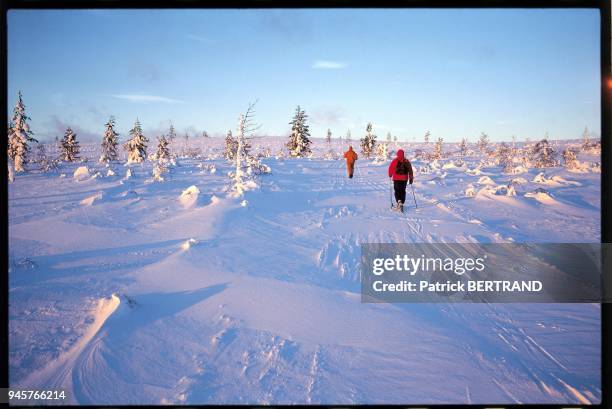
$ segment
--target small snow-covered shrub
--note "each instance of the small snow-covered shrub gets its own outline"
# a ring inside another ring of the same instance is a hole
[[[160,182],[164,181],[164,179],[163,175],[168,172],[168,170],[164,163],[164,161],[158,161],[155,165],[152,172],[153,174],[153,179]]]
[[[556,153],[554,149],[550,144],[546,138],[535,144],[533,148],[532,154],[534,162],[536,168],[540,168],[551,167],[557,166]]]
[[[480,177],[477,183],[481,185],[495,185],[495,182],[488,176],[483,176],[481,177]]]
[[[86,179],[90,177],[89,169],[85,166],[80,166],[75,170],[73,174],[73,178],[78,181],[81,181]]]
[[[197,186],[193,185],[186,189],[182,192],[179,198],[179,202],[183,205],[184,208],[190,208],[194,206],[197,202],[199,195],[200,191]]]
[[[508,185],[501,185],[497,186],[496,191],[495,193],[499,195],[512,196],[516,196],[516,192],[515,188],[513,184],[509,183]]]
[[[389,159],[389,155],[388,144],[383,142],[379,143],[376,147],[376,152],[375,163],[384,163],[388,161]]]
[[[514,178],[509,182],[514,185],[518,185],[527,184],[528,182],[525,178],[520,177]]]
[[[565,167],[569,170],[578,168],[578,163],[576,155],[576,152],[571,148],[567,148],[562,152],[562,156],[564,164]]]
[[[468,197],[473,197],[476,195],[476,191],[475,187],[471,184],[469,184],[466,189],[465,192],[465,196]]]

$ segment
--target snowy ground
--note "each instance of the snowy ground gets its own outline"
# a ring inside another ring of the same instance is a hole
[[[471,158],[465,167],[455,167],[451,158],[432,165],[415,160],[418,212],[411,207],[405,216],[391,211],[386,164],[359,159],[354,180],[346,178],[342,160],[267,158],[273,174],[260,178],[258,189],[246,193],[244,198],[230,198],[225,190],[229,165],[221,158],[213,159],[223,141],[210,139],[203,159],[181,159],[164,183],[151,181],[152,162],[131,167],[133,174],[128,180],[124,164],[111,165],[116,174],[107,177],[107,168],[94,162],[62,165],[58,172],[20,174],[9,187],[10,267],[9,278],[10,382],[12,388],[66,388],[72,404],[223,403],[281,404],[286,403],[564,403],[583,404],[600,402],[600,305],[588,304],[361,304],[359,289],[359,242],[600,242],[600,174],[591,166],[583,172],[570,172],[560,167],[504,176],[496,166],[475,167],[481,158]],[[83,164],[100,176],[74,179],[73,171]],[[581,161],[600,162],[596,155],[581,155]],[[266,139],[271,149],[275,155],[281,143]],[[181,193],[192,185],[191,194],[179,200]],[[414,147],[407,146],[409,159]]]

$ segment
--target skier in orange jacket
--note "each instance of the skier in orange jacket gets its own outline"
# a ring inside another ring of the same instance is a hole
[[[351,178],[353,177],[354,167],[355,162],[358,158],[358,156],[351,146],[350,145],[348,151],[344,153],[344,158],[346,159],[346,163],[347,167],[348,177]]]

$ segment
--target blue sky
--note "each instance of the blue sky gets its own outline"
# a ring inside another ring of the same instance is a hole
[[[585,126],[599,135],[600,129],[599,11],[586,9],[466,10],[357,10],[333,10],[10,10],[8,16],[8,97],[10,115],[20,89],[23,93],[33,130],[39,139],[59,137],[69,125],[84,138],[101,138],[108,115],[114,115],[123,139],[138,116],[150,137],[155,137],[172,122],[182,135],[185,131],[220,135],[235,127],[239,113],[257,98],[257,120],[262,134],[287,135],[292,112],[299,103],[310,115],[311,135],[322,138],[329,127],[336,138],[350,129],[354,139],[363,135],[368,120],[374,124],[374,132],[382,138],[389,132],[403,140],[421,139],[428,128],[434,138],[456,141],[465,136],[474,142],[482,130],[494,140],[509,140],[511,136],[537,138],[548,132],[552,138],[578,138]]]

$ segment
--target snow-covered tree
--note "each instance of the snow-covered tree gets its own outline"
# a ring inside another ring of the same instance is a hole
[[[8,167],[8,180],[10,183],[14,182],[14,165],[12,159],[9,157],[7,161]]]
[[[170,151],[168,146],[169,142],[166,138],[166,136],[162,134],[158,139],[157,151],[156,152],[155,158],[158,162],[161,161],[166,161],[170,159]]]
[[[394,135],[393,138],[394,143],[397,143],[398,139],[397,135]]]
[[[489,144],[489,138],[487,134],[483,132],[482,131],[480,137],[479,135],[478,146],[479,150],[483,153],[486,152],[487,148]]]
[[[30,150],[29,143],[34,143],[38,141],[33,138],[28,122],[30,119],[26,114],[21,92],[18,95],[18,100],[14,108],[12,120],[10,124],[8,139],[8,155],[14,163],[14,172],[24,172],[24,167],[23,166],[26,161],[28,154]]]
[[[183,136],[183,143],[181,155],[184,157],[189,156],[191,150],[190,149],[190,145],[189,140],[190,136],[188,132],[186,130]]]
[[[564,165],[567,169],[573,169],[577,168],[578,163],[576,153],[572,148],[566,148],[562,153],[562,154]]]
[[[350,129],[348,131],[347,129],[346,138],[347,143],[349,146],[352,142],[352,137]]]
[[[390,132],[388,132],[386,136],[386,140],[387,142],[391,142],[392,140],[392,136]]]
[[[536,143],[533,149],[533,154],[535,162],[535,167],[540,168],[549,167],[553,167],[557,165],[556,154],[553,148],[549,143],[547,137]]]
[[[111,116],[105,126],[106,127],[103,139],[101,146],[102,151],[99,160],[102,163],[107,163],[116,160],[118,156],[117,150],[118,142],[118,133],[114,129],[115,123],[115,119]]]
[[[325,154],[326,159],[331,160],[336,159],[336,156],[334,150],[333,152],[332,143],[332,133],[330,129],[327,130],[326,139],[327,151],[326,156]]]
[[[168,139],[169,143],[173,143],[176,138],[176,131],[172,123],[170,123],[170,125],[168,133]]]
[[[228,131],[225,138],[224,157],[228,160],[232,161],[235,157],[238,145],[237,141],[233,137],[232,132],[233,131],[229,130]]]
[[[37,143],[36,145],[35,152],[35,162],[39,165],[41,170],[44,171],[48,170],[49,166],[49,159],[46,151],[46,147],[45,144],[41,143]]]
[[[128,152],[128,157],[127,164],[136,163],[141,163],[146,159],[147,145],[148,140],[143,134],[142,128],[138,118],[135,123],[133,128],[129,131],[130,139],[124,145],[124,149]]]
[[[462,138],[459,149],[460,151],[460,155],[462,159],[467,155],[468,146],[467,144],[467,140],[464,136],[464,138]]]
[[[427,144],[429,144],[430,139],[430,135],[431,135],[429,130],[426,130],[424,137],[424,142]]]
[[[505,142],[501,142],[497,150],[497,163],[501,166],[504,173],[508,173],[511,171],[513,162],[512,161],[512,150]]]
[[[384,142],[386,143],[381,143],[377,144],[376,149],[376,161],[379,162],[386,162],[389,158],[389,156],[388,143]]]
[[[588,128],[589,127],[585,127],[583,134],[583,138],[582,147],[583,149],[587,149],[590,147],[590,143],[589,139],[590,135]]]
[[[376,146],[376,136],[372,132],[372,124],[368,123],[366,127],[366,135],[360,141],[362,154],[363,154],[365,158],[369,159],[375,150]]]
[[[13,125],[11,121],[9,121],[7,129],[7,151],[9,159],[14,157],[14,152],[12,144],[12,131]]]
[[[311,145],[309,127],[306,122],[307,116],[304,110],[301,110],[299,104],[292,120],[290,123],[292,126],[291,134],[286,145],[291,156],[296,157],[302,157],[311,153],[310,143]]]
[[[35,144],[34,155],[34,161],[35,163],[39,163],[44,162],[47,158],[46,148],[44,144],[44,143],[39,142]]]
[[[250,155],[249,150],[250,144],[248,143],[249,135],[258,128],[254,123],[254,107],[255,103],[251,103],[245,113],[240,115],[238,125],[237,133],[235,140],[237,145],[234,162],[235,162],[235,171],[231,174],[232,180],[232,190],[238,195],[242,195],[249,186],[248,180],[259,173],[270,173],[270,168],[260,163],[256,157]]]
[[[155,154],[156,163],[153,169],[153,177],[155,181],[164,181],[164,174],[168,172],[168,163],[170,159],[170,151],[168,146],[169,142],[165,135],[162,134],[158,139],[157,150]]]
[[[442,158],[442,152],[443,138],[439,137],[435,144],[434,149],[432,156],[433,160],[437,160]]]
[[[77,136],[69,126],[66,131],[61,144],[61,154],[62,160],[68,162],[72,162],[76,161],[79,157],[80,148],[79,143],[76,138]]]
[[[467,155],[468,147],[467,143],[467,140],[464,136],[461,141],[459,145],[459,157],[458,164],[463,166],[465,158]]]

